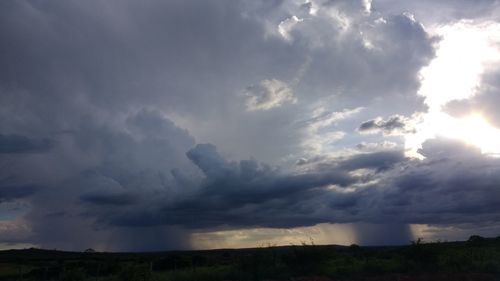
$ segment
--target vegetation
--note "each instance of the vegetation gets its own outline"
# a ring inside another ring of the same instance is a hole
[[[485,238],[478,236],[471,236],[469,240],[464,242],[446,242],[424,243],[420,238],[407,246],[393,247],[361,247],[357,245],[345,246],[317,246],[312,243],[282,247],[267,247],[251,249],[146,253],[100,253],[88,250],[82,253],[35,249],[0,251],[0,280],[120,281],[195,281],[239,280],[243,281],[268,280],[429,280],[500,280],[500,238]]]

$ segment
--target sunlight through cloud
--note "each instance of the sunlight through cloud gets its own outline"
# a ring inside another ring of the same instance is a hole
[[[482,116],[480,112],[461,118],[452,117],[442,109],[449,101],[468,99],[474,96],[481,84],[481,77],[487,66],[500,61],[500,52],[496,44],[500,43],[500,24],[490,22],[477,24],[467,21],[462,21],[455,24],[437,28],[436,32],[442,39],[439,44],[436,54],[436,58],[426,67],[421,70],[421,87],[418,94],[425,97],[425,102],[429,109],[427,113],[423,115],[422,122],[416,126],[417,134],[406,134],[406,146],[409,156],[422,157],[417,151],[425,140],[440,136],[457,139],[481,149],[482,153],[489,154],[500,154],[500,131],[488,123],[487,116]]]

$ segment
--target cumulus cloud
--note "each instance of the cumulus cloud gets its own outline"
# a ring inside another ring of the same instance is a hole
[[[270,110],[270,109],[278,107],[288,103],[296,103],[297,99],[290,88],[285,82],[276,79],[266,80],[262,80],[259,84],[247,87],[245,92],[246,100],[246,107],[248,111]]]

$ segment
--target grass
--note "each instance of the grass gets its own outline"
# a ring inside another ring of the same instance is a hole
[[[327,280],[491,280],[500,280],[500,238],[491,238],[471,237],[468,242],[424,243],[419,239],[409,246],[392,247],[326,246],[306,244],[284,247],[265,247],[253,249],[146,253],[83,253],[42,250],[36,249],[0,251],[0,280],[123,281],[197,281],[239,280],[244,281],[271,280],[302,280],[296,278],[307,276],[321,276]]]

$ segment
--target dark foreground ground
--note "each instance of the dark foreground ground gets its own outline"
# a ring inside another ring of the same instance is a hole
[[[338,280],[383,281],[387,280],[406,281],[468,280],[473,281],[500,280],[500,238],[484,238],[473,235],[467,242],[425,243],[417,241],[408,246],[392,247],[324,246],[306,245],[279,247],[268,247],[251,249],[145,253],[83,253],[33,249],[0,251],[0,280],[18,280],[117,281],[203,281],[230,280],[237,281],[270,280],[321,281]]]

